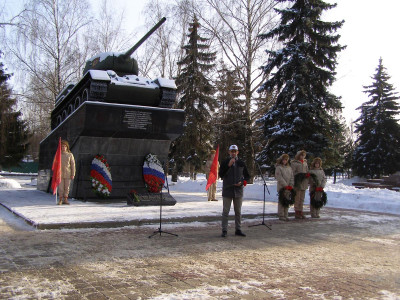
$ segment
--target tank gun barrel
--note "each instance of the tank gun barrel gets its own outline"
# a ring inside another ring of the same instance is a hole
[[[150,31],[143,36],[137,43],[124,54],[123,55],[124,58],[130,57],[136,50],[136,49],[140,47],[143,42],[161,26],[166,20],[166,19],[164,16],[156,25],[152,27]]]

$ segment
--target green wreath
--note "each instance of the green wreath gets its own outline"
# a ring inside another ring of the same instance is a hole
[[[288,208],[295,203],[295,201],[296,191],[293,189],[290,190],[290,194],[289,199],[285,197],[285,192],[284,194],[285,188],[286,187],[284,187],[280,189],[278,199],[279,202],[283,207]]]
[[[322,190],[322,195],[321,200],[316,200],[315,197],[315,190],[314,190],[310,192],[310,203],[314,208],[319,209],[326,205],[327,203],[327,196],[326,192]]]
[[[317,177],[314,173],[298,173],[294,176],[294,180],[295,184],[294,185],[296,189],[300,189],[300,186],[302,182],[310,177],[311,177],[314,182],[316,186],[319,186],[319,183]]]

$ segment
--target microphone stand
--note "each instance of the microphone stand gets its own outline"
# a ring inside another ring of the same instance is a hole
[[[178,235],[173,233],[167,232],[162,230],[162,200],[163,198],[162,193],[162,189],[161,187],[160,194],[160,214],[159,221],[160,221],[158,230],[153,232],[154,233],[147,238],[149,238],[153,237],[153,236],[158,234],[161,236],[162,233],[169,234],[169,235],[178,236]],[[167,185],[163,185],[164,188],[167,188],[169,195],[169,187],[167,175],[165,173],[165,168],[164,171],[165,181]]]
[[[260,167],[258,163],[256,162],[257,165],[261,176],[263,180],[264,184],[264,193],[263,210],[263,214],[262,223],[248,226],[251,227],[263,225],[267,227],[268,229],[272,230],[270,226],[272,225],[270,224],[267,225],[265,222],[265,209],[266,195],[265,191],[267,190],[269,195],[270,195],[269,189],[268,188],[264,177]]]

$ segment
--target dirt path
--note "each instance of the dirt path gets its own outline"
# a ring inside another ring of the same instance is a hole
[[[165,234],[147,238],[156,229],[156,225],[140,228],[32,231],[25,225],[12,218],[0,209],[0,299],[213,299],[400,299],[400,217],[396,216],[331,209],[326,209],[322,219],[285,222],[272,220],[272,231],[263,226],[246,227],[259,222],[253,220],[245,224],[243,230],[248,236],[244,238],[235,236],[231,227],[226,239],[221,238],[219,224],[210,224],[204,227],[170,227],[166,225],[162,228],[180,236],[176,237]]]

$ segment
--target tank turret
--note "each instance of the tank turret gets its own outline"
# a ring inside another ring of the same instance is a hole
[[[87,61],[85,67],[83,71],[83,75],[89,70],[113,70],[117,75],[121,76],[129,74],[138,75],[138,66],[137,61],[133,58],[131,56],[151,34],[155,31],[167,20],[164,16],[150,31],[137,42],[134,46],[124,53],[112,53],[114,52],[102,53],[96,55]]]
[[[159,77],[154,80],[138,76],[138,65],[136,60],[130,56],[167,20],[164,17],[130,49],[124,53],[101,53],[92,57],[87,63],[83,71],[83,76],[77,84],[70,84],[57,96],[54,109],[51,115],[51,129],[53,130],[80,107],[83,102],[89,101],[159,107],[166,108],[172,108],[176,99],[176,86],[174,80]]]

